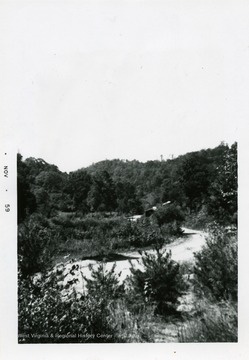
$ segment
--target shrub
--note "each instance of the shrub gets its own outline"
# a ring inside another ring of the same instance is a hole
[[[56,281],[55,277],[50,275],[49,279],[44,278],[38,283],[34,284],[26,279],[19,284],[19,326],[20,342],[34,343],[41,342],[47,343],[102,342],[115,342],[119,340],[115,330],[115,325],[110,315],[108,306],[103,306],[103,300],[100,293],[98,297],[87,296],[79,298],[73,295],[65,299],[63,299],[57,287]],[[101,338],[102,333],[107,336]]]
[[[114,272],[114,267],[109,271],[105,271],[105,264],[100,264],[97,269],[92,269],[92,279],[87,281],[87,291],[84,295],[80,296],[64,286],[59,285],[57,275],[55,272],[44,274],[39,278],[23,277],[19,276],[18,301],[18,319],[19,343],[93,343],[134,342],[142,342],[152,338],[150,329],[145,324],[145,319],[140,317],[136,317],[127,310],[126,304],[123,298],[123,286],[118,285],[118,279]],[[71,280],[71,285],[75,282]]]
[[[210,231],[209,235],[206,239],[206,244],[202,251],[195,254],[195,263],[194,272],[196,280],[196,287],[207,293],[211,293],[217,300],[226,299],[238,300],[237,299],[237,239],[236,235],[229,233],[224,229],[217,227],[213,227]]]
[[[154,216],[159,227],[165,226],[164,227],[164,231],[168,230],[167,231],[167,233],[171,235],[178,235],[182,233],[181,229],[181,225],[184,220],[184,216],[182,211],[180,207],[174,204],[170,204],[170,205],[159,207],[156,212],[155,210]]]
[[[122,296],[124,292],[124,286],[119,284],[119,281],[117,276],[115,273],[116,264],[114,264],[110,270],[106,270],[106,266],[104,262],[101,262],[96,270],[90,263],[89,268],[91,271],[91,279],[85,278],[86,283],[86,287],[88,295],[95,298],[101,296],[103,300],[108,301],[116,299]]]
[[[144,268],[144,271],[137,269],[132,265],[131,270],[132,275],[128,278],[128,284],[130,291],[130,297],[131,301],[135,301],[136,304],[147,303],[155,305],[155,314],[160,314],[164,315],[176,310],[178,302],[178,298],[182,293],[184,286],[183,278],[180,272],[180,265],[171,259],[171,252],[161,252],[158,247],[155,254],[145,252],[142,258],[142,264]]]
[[[48,221],[41,216],[37,215],[33,215],[28,219],[18,226],[18,263],[19,269],[24,277],[25,276],[33,274],[36,272],[44,271],[51,265],[53,256],[55,253],[56,248],[56,244],[58,236],[54,230],[49,227]]]

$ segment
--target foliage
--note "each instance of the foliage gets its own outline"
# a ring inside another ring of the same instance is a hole
[[[237,190],[238,186],[237,171],[237,143],[234,143],[231,147],[226,150],[223,156],[223,160],[221,164],[216,168],[216,181],[212,185],[210,191],[211,196],[208,203],[208,207],[209,213],[213,215],[216,221],[221,224],[228,225],[232,224],[237,225]]]
[[[179,342],[237,342],[237,328],[238,324],[237,315],[237,306],[233,303],[225,301],[219,303],[211,302],[207,299],[200,302],[196,305],[196,314],[194,315],[194,319],[190,320],[183,326],[178,329],[178,336]]]
[[[56,279],[53,277],[42,280],[39,284],[34,285],[30,282],[24,285],[24,283],[20,284],[19,297],[19,333],[27,335],[24,340],[28,342],[114,342],[118,340],[109,315],[108,307],[102,306],[103,302],[101,295],[97,298],[89,297],[83,297],[79,299],[73,297],[63,300],[56,286]],[[96,337],[106,333],[106,337]]]
[[[87,203],[91,211],[113,211],[116,207],[116,202],[115,187],[112,179],[107,171],[102,171],[104,172],[96,173],[93,177],[93,183],[89,192],[88,196]]]
[[[222,223],[236,222],[237,206],[237,143],[233,144],[230,148],[222,142],[218,147],[190,153],[165,161],[150,161],[143,163],[138,161],[110,160],[102,161],[89,167],[72,172],[68,174],[60,172],[56,166],[47,163],[42,159],[29,158],[22,162],[20,153],[18,160],[19,223],[35,210],[35,199],[38,203],[38,211],[49,217],[54,216],[55,211],[76,211],[85,214],[92,212],[104,212],[117,211],[124,214],[142,214],[146,208],[159,205],[166,201],[170,201],[181,206],[186,212],[191,212],[193,216],[199,212],[205,204],[208,216]]]
[[[186,212],[184,224],[186,228],[195,229],[205,230],[208,225],[209,224],[213,222],[213,216],[208,213],[207,205],[203,204],[201,207],[198,211],[192,212],[194,211],[190,211]]]
[[[40,216],[36,215],[32,215],[29,219],[25,220],[18,228],[18,265],[20,270],[25,277],[34,273],[46,270],[52,263],[52,259],[56,249],[57,234],[54,230],[50,228],[48,222]]]
[[[34,195],[31,191],[30,184],[28,180],[28,174],[29,170],[27,166],[22,160],[22,156],[19,154],[17,154],[17,166],[18,170],[17,183],[17,194],[18,216],[18,224],[22,222],[27,216],[32,214],[36,209],[36,200]]]
[[[50,164],[49,164],[44,160],[40,158],[39,158],[30,157],[25,160],[25,163],[29,169],[29,175],[32,180],[33,179],[33,180],[43,171],[48,171],[57,172],[59,171],[57,166]],[[33,181],[31,180],[31,181],[32,183]]]
[[[149,253],[145,252],[142,257],[142,263],[144,271],[135,267],[132,263],[131,274],[128,281],[130,290],[130,295],[131,301],[150,303],[155,305],[155,313],[158,314],[165,315],[176,310],[179,296],[180,296],[184,288],[183,278],[180,272],[180,265],[171,259],[171,252],[166,252],[160,251],[158,247],[155,253]]]
[[[237,300],[237,277],[238,271],[237,238],[236,234],[231,233],[215,225],[210,231],[210,233],[206,239],[206,245],[201,251],[195,254],[195,263],[194,272],[197,284],[197,288],[201,289],[207,293],[211,292],[211,293],[217,300],[226,299],[224,300],[231,299],[235,301]]]
[[[123,292],[112,269],[110,272],[104,271],[105,266],[102,264],[95,270],[93,270],[93,280],[87,280],[87,293],[79,297],[74,292],[64,298],[62,294],[65,287],[61,289],[55,272],[51,272],[43,275],[37,279],[29,277],[25,278],[19,276],[19,290],[18,294],[19,302],[19,316],[18,320],[19,334],[19,342],[34,343],[98,343],[105,342],[109,343],[116,342],[144,342],[144,335],[150,336],[150,332],[144,328],[143,320],[135,317],[127,311],[127,307],[121,297]],[[139,327],[133,326],[139,322]]]
[[[98,297],[100,293],[104,301],[108,302],[112,300],[116,299],[120,297],[124,294],[124,289],[123,285],[120,285],[117,275],[115,273],[116,264],[114,264],[110,270],[106,270],[106,264],[103,262],[101,262],[96,270],[93,266],[89,265],[91,272],[91,279],[85,278],[88,295],[94,298]]]
[[[74,172],[70,172],[64,189],[67,194],[69,194],[73,202],[73,205],[75,210],[79,210],[83,213],[85,213],[89,212],[89,207],[87,203],[87,197],[91,187],[92,182],[92,178],[91,177],[85,170],[82,169]]]
[[[182,188],[183,188],[187,205],[192,209],[196,210],[204,201],[207,194],[210,183],[212,179],[212,171],[208,165],[209,159],[207,158],[205,153],[201,151],[195,153],[187,154],[183,161],[182,165],[179,167],[178,174]]]
[[[204,227],[211,219],[222,225],[237,224],[237,143],[230,146],[223,143],[216,148],[198,151],[164,161],[150,161],[146,162],[118,160],[107,160],[67,174],[42,159],[29,158],[24,161],[19,153],[17,158],[18,186],[18,259],[19,281],[19,332],[30,337],[19,340],[26,342],[107,342],[152,341],[153,336],[148,324],[152,313],[164,315],[176,311],[179,298],[185,289],[184,276],[192,279],[192,269],[185,263],[185,269],[171,259],[171,254],[159,250],[166,240],[169,233],[178,235],[185,215],[189,225]],[[197,312],[196,317],[184,331],[185,341],[236,341],[236,315],[232,310],[232,301],[237,301],[237,252],[236,235],[216,228],[211,231],[205,248],[195,255],[194,285],[200,299],[213,297],[221,303],[208,305]],[[88,292],[82,298],[73,293],[65,299],[52,272],[47,272],[56,256],[65,254],[82,258],[98,256],[104,258],[117,250],[148,247],[153,245],[158,248],[154,254],[145,253],[142,259],[143,269],[132,267],[127,289],[120,285],[113,268],[108,272],[103,264],[92,270],[92,279],[86,280]],[[158,211],[149,219],[143,217],[137,222],[129,221],[125,215],[143,214],[145,209],[157,205]],[[97,333],[111,335],[107,338],[96,338]],[[167,207],[159,205],[169,200],[172,204]],[[40,280],[36,273],[41,271]],[[45,334],[41,340],[38,334]]]
[[[115,184],[116,190],[117,206],[117,210],[121,213],[131,214],[135,214],[143,212],[142,206],[140,201],[136,192],[136,187],[131,183],[127,181],[120,182],[120,181]]]
[[[152,224],[147,218],[137,222],[133,222],[122,216],[113,216],[105,218],[103,215],[93,214],[85,216],[81,216],[70,213],[62,213],[51,219],[53,226],[56,226],[60,239],[57,250],[61,253],[70,253],[74,256],[84,258],[107,254],[123,249],[142,248],[157,244],[158,237],[166,238],[168,232],[163,228],[160,230],[156,224]]]
[[[43,170],[36,176],[35,181],[36,185],[37,185],[50,192],[58,192],[62,190],[63,188],[64,177],[63,176],[58,170],[56,171],[52,170],[48,171],[49,170]]]
[[[168,205],[159,207],[156,212],[155,210],[154,216],[159,227],[162,227],[163,225],[167,226],[167,232],[171,235],[178,235],[182,233],[181,228],[181,226],[184,220],[184,215],[180,207],[174,204],[170,204]]]
[[[42,187],[37,187],[33,189],[33,192],[35,196],[37,205],[37,212],[38,214],[42,214],[44,217],[49,218],[50,217],[52,213],[52,209],[54,208],[49,192]]]

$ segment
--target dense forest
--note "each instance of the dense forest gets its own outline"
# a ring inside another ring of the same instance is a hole
[[[230,146],[222,142],[217,148],[192,152],[169,160],[140,162],[116,159],[102,161],[69,173],[61,172],[56,165],[48,164],[45,160],[31,157],[23,160],[21,153],[17,155],[18,221],[19,342],[156,342],[155,328],[171,326],[172,321],[176,321],[178,328],[177,341],[189,342],[212,341],[237,341],[237,142]],[[195,262],[178,264],[164,248],[178,239],[184,240],[183,227],[198,230],[207,234],[206,244],[202,251],[194,254]],[[122,258],[125,251],[140,251],[144,272],[131,265],[130,276],[121,285],[115,270],[115,263],[110,271],[105,270],[108,259]],[[91,280],[81,273],[86,289],[80,299],[74,290],[63,300],[62,293],[71,289],[80,280],[74,276],[79,268],[80,261],[95,260],[99,268],[89,267]],[[190,313],[179,310],[179,302],[187,293],[195,300],[195,309]],[[72,276],[68,282],[63,282],[66,270]],[[96,338],[96,334],[104,335]],[[153,253],[146,251],[153,249]]]
[[[37,212],[49,218],[55,215],[58,211],[69,212],[78,212],[82,214],[97,212],[108,213],[113,212],[130,215],[135,214],[143,214],[148,208],[169,201],[179,206],[188,218],[192,217],[200,221],[209,218],[223,224],[236,224],[237,220],[237,146],[236,142],[230,147],[222,142],[218,147],[187,154],[171,160],[163,161],[150,161],[143,163],[138,161],[110,160],[106,160],[67,174],[62,172],[54,165],[50,165],[42,159],[28,158],[23,162],[22,156],[18,153],[18,223],[22,222],[30,213]]]

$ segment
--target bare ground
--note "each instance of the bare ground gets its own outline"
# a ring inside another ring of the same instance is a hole
[[[175,316],[171,316],[166,319],[155,317],[148,324],[154,334],[154,342],[178,342],[178,330],[184,323],[184,315],[192,314],[191,313],[195,306],[196,300],[193,292],[190,287],[188,292],[183,295],[179,300],[179,304],[178,309],[179,313],[183,314],[183,317]],[[170,244],[165,246],[165,249],[170,250],[172,254],[172,259],[181,263],[185,262],[192,264],[194,260],[194,252],[200,251],[205,242],[205,234],[200,231],[188,229],[184,229],[184,235]],[[98,266],[98,262],[94,260],[83,260],[74,262],[70,261],[63,265],[63,273],[61,273],[61,284],[64,289],[66,284],[77,278],[78,281],[67,289],[73,289],[79,294],[85,293],[85,283],[83,276],[87,278],[91,278],[91,270],[88,268],[90,263],[94,268]],[[110,270],[115,263],[116,265],[115,271],[119,276],[120,282],[123,282],[130,273],[131,264],[142,269],[142,265],[139,261],[141,254],[137,251],[128,252],[122,253],[120,258],[126,260],[112,261],[106,262],[106,271]],[[63,290],[65,296],[68,296],[68,290]],[[148,253],[153,253],[154,250],[147,250]],[[59,269],[61,265],[57,265],[56,268]],[[191,277],[190,273],[186,276]]]

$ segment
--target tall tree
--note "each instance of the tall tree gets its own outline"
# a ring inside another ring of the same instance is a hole
[[[115,188],[114,184],[108,172],[104,170],[98,173],[93,176],[93,182],[90,191],[88,195],[87,203],[91,211],[111,211],[115,210],[117,206]]]
[[[205,153],[197,152],[187,154],[178,172],[180,182],[185,194],[186,200],[186,204],[190,209],[194,210],[198,210],[204,202],[207,196],[210,180],[211,174],[207,163],[207,159]]]
[[[117,182],[116,185],[117,208],[117,210],[121,212],[122,213],[133,213],[131,214],[139,213],[142,211],[141,202],[140,202],[136,193],[136,189],[134,185],[129,182]]]
[[[92,179],[90,175],[88,174],[86,170],[81,169],[81,170],[76,171],[69,174],[67,183],[65,187],[65,192],[69,194],[71,196],[75,210],[79,210],[85,213],[89,211],[89,207],[87,201],[88,194],[90,190],[92,183]]]
[[[237,159],[237,143],[235,142],[232,146],[227,148],[223,156],[223,161],[216,169],[216,176],[215,180],[210,188],[210,198],[208,204],[208,209],[210,214],[214,216],[216,220],[220,222],[225,224],[230,223],[237,224],[237,192],[238,188]]]
[[[35,197],[32,193],[30,188],[29,177],[29,169],[26,164],[22,161],[22,156],[21,154],[17,154],[17,192],[18,214],[18,224],[22,222],[25,218],[36,210],[36,201]]]

